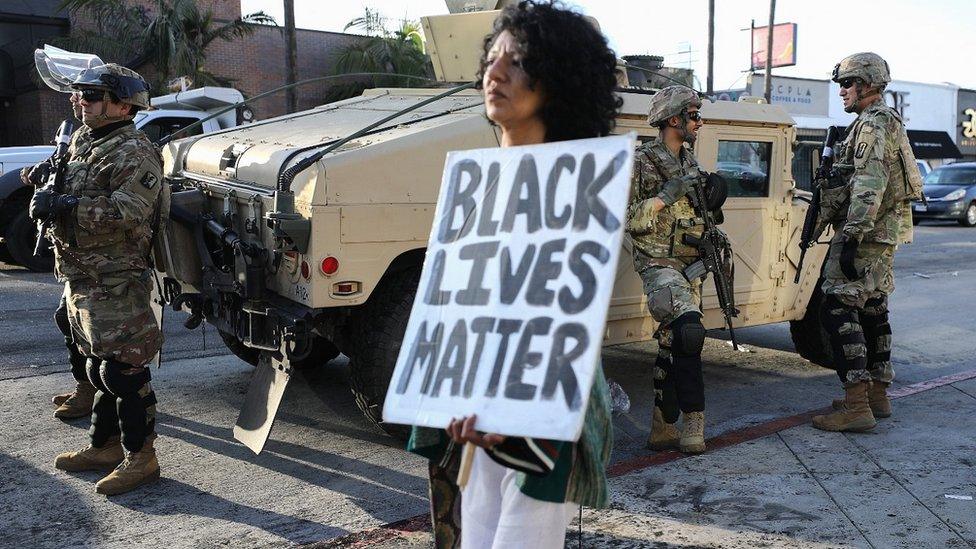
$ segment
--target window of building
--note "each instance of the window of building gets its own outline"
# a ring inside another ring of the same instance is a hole
[[[767,197],[769,190],[769,171],[772,146],[771,142],[719,140],[716,171],[728,180],[730,197]]]

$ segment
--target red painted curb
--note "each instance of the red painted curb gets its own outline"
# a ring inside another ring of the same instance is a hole
[[[331,548],[364,548],[380,542],[398,538],[413,533],[430,530],[431,526],[429,514],[415,516],[401,521],[307,546],[318,549]],[[830,407],[805,412],[722,434],[707,440],[708,453],[774,434],[778,432],[804,424],[811,420],[813,416],[831,412]],[[665,464],[694,456],[674,450],[658,452],[625,460],[611,465],[608,469],[608,476],[613,478],[654,466]],[[888,391],[890,399],[902,398],[958,382],[976,378],[976,369],[916,383]]]

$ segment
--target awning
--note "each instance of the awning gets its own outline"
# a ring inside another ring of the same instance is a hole
[[[909,140],[916,158],[921,159],[940,159],[961,158],[962,154],[946,131],[934,131],[912,130],[908,129],[907,132]]]

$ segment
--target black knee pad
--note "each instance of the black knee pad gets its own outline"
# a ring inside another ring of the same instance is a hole
[[[150,370],[146,367],[137,367],[111,359],[102,361],[101,377],[109,392],[120,398],[137,396],[141,388],[151,380]]]
[[[72,343],[67,343],[66,346],[69,353],[69,363],[71,367],[71,373],[75,380],[79,382],[88,381],[88,365],[87,367],[88,358],[81,353],[77,346]]]
[[[706,331],[701,322],[701,317],[696,313],[685,313],[673,321],[669,326],[672,332],[673,341],[672,346],[672,353],[677,357],[687,357],[700,355],[703,347]]]
[[[54,315],[54,320],[58,329],[68,342],[73,341],[71,329],[67,311],[66,299],[62,296],[59,306]]]
[[[888,317],[887,298],[881,297],[867,301],[860,317],[867,345],[869,364],[876,364],[890,361],[891,350],[890,339],[892,332]]]
[[[839,375],[843,378],[848,370],[862,369],[866,368],[867,343],[861,323],[860,316],[857,309],[841,302],[833,296],[827,296],[821,307],[820,316],[821,322],[829,337],[833,354],[834,361]]]
[[[89,382],[99,391],[106,393],[110,392],[103,381],[101,373],[102,360],[96,357],[89,357],[86,361],[86,369]]]

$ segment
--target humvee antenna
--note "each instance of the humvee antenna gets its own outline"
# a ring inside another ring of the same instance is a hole
[[[371,130],[396,118],[444,98],[465,90],[473,88],[480,82],[472,81],[452,88],[444,92],[424,100],[416,104],[398,111],[364,127],[357,131],[331,144],[320,151],[304,158],[289,168],[282,171],[279,176],[276,190],[288,192],[293,181],[297,174],[311,166],[328,154],[345,144],[363,135]]]
[[[390,76],[428,82],[436,82],[438,80],[412,75],[393,73],[362,72],[364,73],[350,73],[311,78],[272,89],[219,110],[208,116],[199,120],[168,135],[155,142],[158,147],[164,146],[171,141],[178,135],[200,126],[204,123],[225,113],[245,105],[287,89],[310,83],[350,77],[367,77]]]

